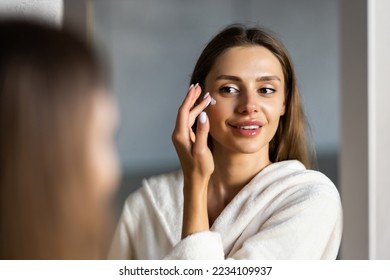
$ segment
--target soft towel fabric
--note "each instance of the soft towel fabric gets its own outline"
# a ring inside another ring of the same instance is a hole
[[[342,235],[342,210],[339,194],[333,183],[322,173],[306,169],[299,161],[291,160],[271,164],[258,173],[234,198],[225,208],[208,231],[198,232],[181,240],[181,233],[183,209],[183,176],[181,171],[154,177],[143,181],[143,186],[127,198],[114,238],[109,254],[109,259],[275,259],[336,259]]]

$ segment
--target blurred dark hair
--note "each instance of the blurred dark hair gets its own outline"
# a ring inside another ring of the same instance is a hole
[[[102,222],[106,213],[102,205],[96,205],[92,198],[92,187],[86,171],[86,132],[92,106],[92,101],[98,93],[97,88],[104,87],[105,80],[101,66],[96,54],[85,42],[68,31],[41,23],[8,19],[0,22],[0,125],[0,259],[90,259],[103,257],[101,245],[104,238]]]
[[[196,64],[192,74],[190,84],[199,83],[202,88],[204,88],[206,78],[218,57],[230,48],[244,46],[261,46],[267,48],[279,61],[283,70],[285,86],[285,114],[281,117],[278,128],[274,137],[270,143],[269,157],[272,162],[294,159],[301,161],[308,169],[310,167],[309,152],[306,136],[306,119],[302,107],[295,72],[292,61],[284,45],[270,32],[260,27],[249,28],[243,25],[238,24],[234,24],[227,27],[215,36],[207,45],[201,54]],[[196,131],[196,123],[193,130]],[[208,145],[212,145],[211,140]]]

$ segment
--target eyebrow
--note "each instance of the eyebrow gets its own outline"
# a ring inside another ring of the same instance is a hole
[[[256,78],[256,82],[268,81],[277,80],[280,82],[281,82],[281,80],[278,76],[274,75],[270,75],[268,76],[263,76]],[[217,76],[216,80],[223,80],[238,81],[238,82],[242,81],[240,77],[229,75],[220,75],[218,76]]]

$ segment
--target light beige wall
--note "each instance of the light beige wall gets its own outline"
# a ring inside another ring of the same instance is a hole
[[[390,217],[389,213],[390,203],[390,124],[390,111],[389,107],[390,101],[389,67],[390,63],[390,32],[389,34],[390,20],[388,13],[390,10],[390,1],[386,0],[368,0],[369,5],[368,9],[369,43],[369,116],[370,133],[369,135],[370,169],[370,244],[370,259],[390,259]]]
[[[389,108],[390,100],[389,68],[390,62],[390,34],[388,30],[390,26],[390,19],[387,14],[390,9],[390,0],[340,0],[341,36],[341,116],[342,120],[341,169],[341,190],[344,212],[344,231],[341,252],[342,259],[390,259],[390,180],[389,176],[390,166],[390,112]]]

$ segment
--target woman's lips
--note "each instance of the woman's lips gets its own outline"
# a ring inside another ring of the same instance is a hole
[[[265,124],[260,121],[256,120],[249,120],[247,121],[241,121],[237,122],[229,123],[229,126],[233,128],[234,133],[239,135],[241,136],[250,137],[257,136],[261,131],[262,126]]]

